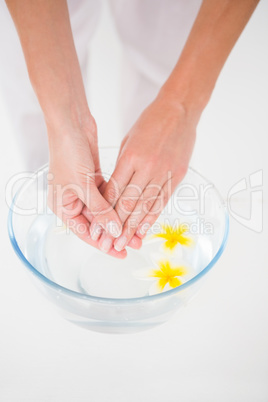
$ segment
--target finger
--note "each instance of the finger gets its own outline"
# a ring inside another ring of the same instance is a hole
[[[119,161],[114,172],[111,177],[107,185],[102,183],[101,192],[104,198],[108,204],[111,212],[112,211],[118,199],[126,186],[129,182],[133,174],[133,171],[128,164],[127,167],[123,168],[122,163]],[[92,224],[90,232],[93,240],[98,240],[100,236],[105,228],[101,223],[96,216],[92,221]],[[105,229],[106,233],[109,232]],[[103,241],[105,237],[104,235]]]
[[[137,236],[135,234],[128,244],[128,246],[134,249],[140,249],[142,245],[142,240]],[[93,216],[87,207],[85,207],[82,213],[86,216],[91,223],[94,218]],[[99,188],[101,194],[104,194],[105,189],[108,183],[104,180]],[[101,227],[100,234],[101,234],[103,230]],[[101,236],[98,236],[97,240]]]
[[[49,198],[49,202],[51,206],[51,209],[55,211],[56,215],[64,222],[67,227],[71,230],[81,239],[87,243],[93,246],[98,248],[98,243],[91,239],[90,234],[90,223],[94,217],[91,211],[85,205],[82,198],[86,198],[85,193],[79,186],[73,187],[75,186],[65,186],[64,190],[60,189],[57,194],[50,188]],[[123,259],[126,255],[126,253],[120,254],[113,249],[111,249],[109,254]]]
[[[68,219],[64,222],[69,229],[82,240],[89,244],[90,245],[96,248],[99,248],[98,242],[92,240],[89,231],[90,223],[86,217],[81,213],[81,214],[75,217],[71,218]],[[118,251],[113,248],[111,248],[108,253],[110,255],[121,259],[126,257],[127,254],[125,249],[123,252],[119,253]]]
[[[140,222],[136,231],[136,235],[140,238],[143,239],[146,235],[148,231],[158,218],[162,212],[170,198],[173,192],[173,188],[171,184],[171,180],[167,180],[164,184],[159,194],[147,215],[145,216],[141,222]]]
[[[105,253],[107,253],[112,249],[113,245],[113,237],[109,235],[105,232],[104,231],[101,235],[100,240],[99,238],[98,245],[99,249]]]
[[[103,231],[99,237],[98,245],[101,251],[108,253],[112,246],[118,251],[115,245],[115,242],[113,238],[109,235],[104,232]],[[132,248],[135,249],[140,249],[142,245],[142,239],[134,233],[132,237],[127,245]],[[126,245],[124,241],[124,244],[122,250],[123,250]]]
[[[105,199],[101,194],[95,184],[91,183],[89,187],[89,195],[84,202],[94,217],[94,226],[92,220],[91,236],[94,232],[98,233],[100,230],[102,228],[113,237],[118,237],[121,233],[122,229],[122,225],[118,215],[112,207]],[[96,237],[93,236],[92,239],[96,241]]]
[[[132,177],[130,181],[121,194],[115,206],[115,210],[118,214],[121,220],[122,224],[124,224],[129,216],[133,213],[137,204],[141,197],[145,188],[148,183],[148,179],[140,172],[135,172]]]
[[[93,222],[94,216],[90,211],[86,205],[84,205],[82,212],[82,213],[91,224],[92,220]]]
[[[87,206],[85,205],[83,209],[82,213],[91,224],[89,229],[90,231],[90,235],[92,239],[92,240],[97,241],[99,238],[104,229],[95,221],[94,216]],[[94,226],[94,230],[93,228]]]
[[[150,211],[158,196],[161,198],[162,187],[164,180],[161,184],[160,180],[157,182],[153,182],[148,184],[144,190],[142,196],[138,201],[135,208],[126,221],[123,227],[123,230],[121,236],[115,240],[114,245],[115,249],[119,251],[123,250],[126,245],[128,244],[135,234],[140,223]]]
[[[115,209],[118,214],[123,226],[129,215],[133,212],[146,184],[143,174],[138,174],[134,173],[130,182],[123,191],[120,196],[116,204]],[[108,240],[107,236],[104,232],[100,238],[99,243],[100,247],[104,252],[108,247],[114,239]],[[119,243],[116,243],[118,247],[124,248],[127,244],[125,235],[122,239],[122,236]]]
[[[142,239],[138,237],[138,236],[134,234],[134,235],[127,245],[129,246],[127,247],[130,247],[134,249],[140,249],[142,245]]]
[[[105,188],[103,195],[107,202],[114,207],[116,204],[122,193],[131,180],[134,173],[133,169],[129,163],[125,163],[121,160],[119,160],[112,175],[111,176]]]
[[[128,245],[130,247],[134,249],[140,249],[142,245],[142,241],[138,236],[134,235],[132,239],[130,241]],[[83,209],[82,213],[86,218],[90,223],[94,218],[94,217],[87,207],[85,206]]]

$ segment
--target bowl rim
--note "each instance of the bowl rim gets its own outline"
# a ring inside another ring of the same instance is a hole
[[[189,166],[188,169],[213,186],[213,190],[216,194],[222,206],[225,217],[225,227],[221,245],[212,259],[202,271],[188,281],[177,287],[158,294],[132,298],[108,298],[84,294],[64,287],[51,280],[37,270],[27,259],[20,248],[16,240],[13,225],[13,219],[14,213],[13,208],[17,199],[29,181],[41,174],[48,168],[48,164],[44,164],[41,168],[34,172],[31,176],[27,178],[17,191],[13,198],[9,211],[7,224],[9,237],[12,247],[19,258],[32,274],[33,274],[46,285],[60,293],[62,293],[72,297],[97,303],[116,304],[114,305],[125,304],[129,304],[149,302],[157,300],[164,299],[181,292],[195,283],[208,273],[219,259],[223,252],[226,246],[229,232],[229,216],[227,210],[226,204],[219,192],[216,188],[214,184],[207,179],[197,171]],[[116,148],[114,147],[101,147],[103,149]]]

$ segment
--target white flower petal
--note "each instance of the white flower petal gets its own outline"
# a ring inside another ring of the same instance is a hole
[[[149,295],[153,295],[157,294],[162,293],[160,289],[159,288],[158,284],[158,280],[155,280],[152,284],[149,289]]]
[[[133,270],[133,276],[138,279],[145,280],[155,280],[155,278],[150,276],[152,272],[154,269],[151,267],[146,267],[142,268]]]
[[[159,261],[161,261],[165,259],[166,259],[166,255],[164,253],[158,252],[153,252],[155,253],[151,253],[150,256],[152,262],[154,266],[158,269],[159,269]]]
[[[166,291],[173,289],[169,284],[170,283],[167,283],[164,288],[163,291],[163,292]]]

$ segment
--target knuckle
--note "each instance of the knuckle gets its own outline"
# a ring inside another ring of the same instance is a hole
[[[157,198],[157,196],[156,196],[145,200],[143,203],[143,211],[144,213],[148,213],[153,205],[155,201]]]
[[[157,153],[151,153],[150,155],[146,155],[146,163],[144,167],[145,172],[156,172],[158,168],[161,159],[161,166],[164,166],[162,160],[162,156],[160,157],[161,156]],[[143,162],[144,165],[144,159],[142,162]]]
[[[133,150],[128,148],[129,149],[125,149],[121,159],[123,159],[121,160],[125,162],[132,163],[136,158],[136,154]]]
[[[136,202],[136,200],[131,197],[122,197],[119,202],[119,204],[118,206],[122,212],[127,213],[128,213],[132,212],[135,206]]]
[[[148,196],[152,195],[157,194],[161,191],[162,187],[162,185],[161,184],[153,183],[149,183],[146,188]]]
[[[83,186],[95,186],[96,184],[96,176],[95,172],[88,172],[84,174],[83,174],[81,178],[81,182]]]

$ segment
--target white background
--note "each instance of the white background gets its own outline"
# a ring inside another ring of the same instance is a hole
[[[226,199],[232,185],[256,171],[263,170],[264,185],[263,232],[257,233],[244,227],[232,218],[228,247],[200,292],[190,305],[162,327],[136,335],[102,335],[78,328],[59,317],[51,306],[34,288],[24,268],[14,253],[9,242],[6,227],[8,209],[5,202],[5,185],[10,176],[22,170],[20,156],[10,132],[3,101],[0,93],[0,131],[1,210],[0,221],[1,228],[0,327],[0,401],[59,402],[59,401],[128,402],[140,401],[169,402],[208,401],[260,402],[268,401],[268,277],[267,246],[268,236],[267,221],[268,203],[267,199],[268,91],[268,58],[267,51],[268,29],[268,2],[263,0],[233,50],[223,70],[209,105],[204,113],[198,128],[198,139],[191,165],[214,182]],[[107,145],[119,144],[120,133],[120,110],[117,102],[120,72],[121,49],[108,11],[105,7],[101,22],[92,44],[91,73],[91,105],[99,126],[100,143]],[[236,212],[246,215],[249,211],[250,192],[240,193],[232,205]],[[111,56],[108,69],[106,60]],[[110,43],[108,50],[105,41]]]

